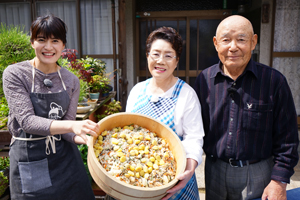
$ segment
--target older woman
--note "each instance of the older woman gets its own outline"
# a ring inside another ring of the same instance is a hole
[[[126,111],[131,112],[145,114],[161,121],[170,127],[178,136],[182,141],[187,157],[187,163],[185,172],[177,177],[180,182],[166,193],[169,193],[162,199],[165,200],[171,197],[174,199],[199,199],[198,189],[196,179],[194,172],[196,168],[202,161],[202,151],[204,131],[203,128],[200,104],[195,91],[186,83],[173,75],[174,70],[177,66],[182,49],[182,38],[173,28],[167,27],[161,27],[151,33],[148,38],[146,44],[146,54],[148,62],[148,67],[152,77],[146,81],[138,83],[131,91],[127,102]]]

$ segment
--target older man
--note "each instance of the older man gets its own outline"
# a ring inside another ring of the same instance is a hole
[[[286,186],[294,172],[293,168],[298,163],[298,156],[297,149],[299,141],[298,136],[296,112],[291,92],[285,77],[279,72],[272,68],[256,62],[251,59],[251,52],[257,44],[257,36],[253,31],[252,23],[242,16],[234,15],[223,20],[219,25],[213,40],[220,62],[202,71],[197,78],[195,88],[201,103],[205,133],[204,144],[204,150],[206,154],[205,174],[206,194],[206,200],[229,200],[250,199],[259,197],[270,200],[286,200]]]

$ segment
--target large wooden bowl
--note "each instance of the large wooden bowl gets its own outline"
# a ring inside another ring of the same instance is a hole
[[[174,186],[178,181],[176,177],[180,174],[184,172],[186,165],[186,155],[183,147],[180,140],[176,134],[167,126],[159,121],[144,115],[132,113],[117,113],[109,116],[98,122],[100,126],[100,132],[121,126],[122,127],[133,123],[150,130],[155,133],[160,137],[165,139],[168,143],[169,147],[173,154],[177,163],[176,176],[172,181],[165,185],[157,187],[151,188],[147,188],[135,186],[130,185],[118,180],[114,177],[106,172],[106,171],[98,161],[94,153],[93,146],[95,142],[96,138],[90,141],[88,152],[88,167],[92,177],[97,185],[106,193],[113,197],[117,199],[124,200],[138,200],[142,199],[153,200],[160,199],[166,195],[166,191]]]

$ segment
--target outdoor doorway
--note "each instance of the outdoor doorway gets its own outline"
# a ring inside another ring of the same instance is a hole
[[[197,75],[204,69],[218,62],[218,56],[213,44],[213,37],[215,34],[216,29],[221,20],[229,15],[227,11],[209,10],[205,11],[177,11],[155,12],[148,13],[146,12],[137,14],[136,28],[137,32],[136,42],[137,46],[136,59],[136,72],[137,82],[145,80],[151,76],[148,68],[146,56],[146,40],[149,34],[154,30],[162,26],[166,26],[171,27],[177,30],[181,36],[184,42],[182,55],[181,55],[178,66],[174,72],[174,76],[178,77],[185,81],[193,87]]]

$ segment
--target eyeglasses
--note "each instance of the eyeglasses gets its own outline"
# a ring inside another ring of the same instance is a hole
[[[156,61],[160,59],[161,58],[161,54],[160,54],[156,52],[151,52],[153,53],[148,53],[148,54],[152,59]],[[175,58],[177,57],[172,55],[174,54],[164,54],[162,59],[167,62],[173,61],[171,60],[174,58]]]

